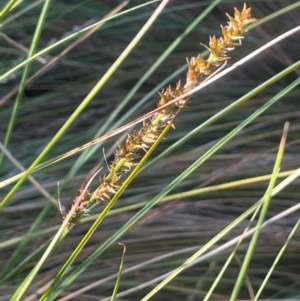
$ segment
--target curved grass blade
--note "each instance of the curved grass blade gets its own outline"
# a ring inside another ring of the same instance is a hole
[[[114,289],[111,299],[111,301],[115,301],[116,299],[116,297],[118,290],[120,282],[123,269],[124,259],[126,250],[126,246],[123,244],[120,243],[118,244],[123,246],[123,251],[120,265],[118,274]]]

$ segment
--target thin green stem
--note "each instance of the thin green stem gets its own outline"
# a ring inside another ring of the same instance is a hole
[[[286,130],[283,137],[278,150],[276,161],[274,165],[272,176],[270,183],[265,196],[261,212],[258,221],[256,231],[255,231],[248,248],[241,268],[230,298],[230,301],[234,301],[237,300],[239,293],[243,283],[244,279],[256,246],[261,230],[263,224],[267,213],[270,202],[272,196],[272,192],[275,186],[278,172],[279,172],[283,156],[285,144],[286,136]]]
[[[51,140],[41,153],[35,160],[28,169],[23,176],[14,186],[6,196],[0,204],[0,209],[2,209],[27,178],[28,176],[41,161],[57,142],[66,131],[73,123],[78,117],[81,113],[97,94],[103,87],[109,79],[119,67],[129,54],[133,50],[144,35],[156,19],[164,6],[167,4],[167,0],[164,0],[158,7],[157,9],[134,38],[113,64],[98,82],[73,113],[60,129]]]
[[[25,88],[26,82],[30,70],[31,64],[30,60],[26,65],[23,72],[20,85],[19,87],[18,94],[13,106],[12,113],[7,130],[4,141],[4,146],[7,147],[10,141],[13,131],[20,105],[23,94]],[[28,54],[28,59],[30,59],[34,54],[36,50],[44,25],[49,9],[51,4],[51,0],[46,0],[39,18],[34,34]],[[2,152],[0,155],[0,167],[1,167],[4,156]]]

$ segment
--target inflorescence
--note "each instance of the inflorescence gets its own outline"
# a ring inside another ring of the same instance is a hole
[[[87,212],[89,207],[96,202],[107,203],[117,191],[121,184],[121,179],[125,174],[129,172],[137,165],[137,161],[140,157],[139,152],[141,150],[146,151],[158,138],[164,129],[172,120],[178,108],[183,108],[189,100],[190,95],[162,109],[151,118],[148,122],[144,121],[141,129],[129,134],[124,144],[120,145],[110,166],[110,174],[99,177],[100,184],[93,194],[81,189],[81,195],[74,200],[74,207],[80,197],[79,203],[70,219],[68,223],[68,228],[70,228],[78,222],[82,216]],[[223,63],[229,59],[227,52],[232,50],[237,46],[241,45],[241,40],[246,32],[246,26],[257,21],[257,19],[251,17],[251,9],[244,4],[242,12],[235,8],[234,17],[227,14],[229,21],[227,26],[221,26],[223,37],[218,38],[211,36],[209,42],[209,47],[205,47],[209,50],[209,57],[205,59],[199,55],[188,60],[188,68],[185,86],[183,86],[179,80],[174,89],[169,85],[166,89],[159,93],[160,99],[157,106],[159,108],[167,104],[176,98],[186,93],[198,85],[220,67]],[[63,217],[65,218],[67,213],[63,211]]]

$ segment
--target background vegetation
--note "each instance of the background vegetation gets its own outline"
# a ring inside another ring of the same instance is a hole
[[[123,274],[120,281],[118,300],[140,300],[166,277],[161,276],[175,269],[265,195],[268,188],[285,122],[289,121],[290,125],[277,184],[299,167],[300,91],[297,85],[243,129],[172,190],[169,197],[150,209],[118,239],[111,243],[89,266],[85,260],[117,232],[132,217],[162,191],[177,177],[250,115],[299,78],[300,68],[283,76],[279,73],[299,60],[299,33],[296,32],[195,94],[187,106],[175,120],[175,125],[157,147],[144,168],[128,187],[91,237],[64,277],[47,300],[109,300],[115,285],[124,248],[116,243],[122,242],[126,247]],[[108,173],[105,160],[111,162],[118,138],[123,139],[125,131],[81,152],[76,148],[155,109],[159,91],[170,83],[175,84],[178,79],[185,79],[187,64],[185,60],[206,50],[198,43],[207,44],[209,35],[221,36],[220,24],[226,25],[227,19],[225,13],[233,14],[233,7],[242,8],[243,3],[239,1],[215,1],[173,0],[167,5],[147,32],[88,105],[43,159],[43,163],[74,149],[73,155],[54,162],[32,174],[37,182],[50,195],[46,195],[36,185],[27,179],[0,210],[0,263],[2,267],[0,300],[9,300],[38,261],[61,224],[62,217],[57,204],[57,182],[60,182],[60,200],[63,207],[69,209],[78,192],[98,168],[103,167],[101,174]],[[0,138],[16,161],[28,168],[99,80],[116,60],[156,9],[160,2],[130,1],[120,12],[128,11],[104,24],[69,50],[64,50],[81,37],[83,33],[43,54],[33,61],[29,69],[28,79],[59,54],[60,59],[27,84],[22,95],[17,93],[24,69],[20,68],[1,79],[0,122]],[[292,237],[275,268],[271,267],[299,218],[299,213],[295,211],[279,218],[261,231],[239,295],[240,299],[253,299],[269,270],[272,274],[259,298],[278,299],[299,298],[299,248],[299,231]],[[183,271],[154,295],[153,300],[203,300],[235,246],[215,250],[244,232],[251,218],[250,214],[236,225],[209,250],[199,261]],[[37,52],[98,21],[120,4],[120,1],[56,1],[51,2],[37,45]],[[281,34],[299,25],[300,1],[279,0],[275,1],[248,1],[253,16],[262,20],[247,34],[240,47],[230,53],[230,65]],[[23,0],[2,19],[0,46],[0,70],[1,76],[26,59],[44,2]],[[38,300],[103,209],[102,205],[94,208],[84,221],[74,227],[46,260],[26,293],[27,300]],[[211,297],[212,300],[234,298],[232,294],[251,236],[243,240]],[[295,180],[272,198],[266,218],[271,218],[299,203],[299,178]],[[278,79],[273,85],[265,85],[259,93],[187,139],[175,148],[174,144],[184,138],[201,124],[275,75]],[[5,154],[0,165],[0,194],[3,201],[16,182],[12,177],[20,173],[19,167]],[[85,266],[62,290],[61,284],[69,280],[76,268]],[[173,150],[153,162],[156,157],[173,146]],[[13,130],[8,142],[8,127]],[[16,112],[16,119],[12,123],[12,113]],[[197,24],[193,23],[199,16],[203,16]],[[94,179],[91,190],[98,185]]]

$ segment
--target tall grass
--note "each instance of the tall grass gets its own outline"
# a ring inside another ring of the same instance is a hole
[[[299,1],[255,2],[207,1],[153,1],[61,2],[45,1],[41,2],[11,1],[4,3],[0,15],[2,24],[0,124],[1,144],[0,164],[1,210],[1,300],[149,300],[270,299],[297,298],[299,294],[298,226],[299,192],[299,138],[299,48],[297,44]]]

